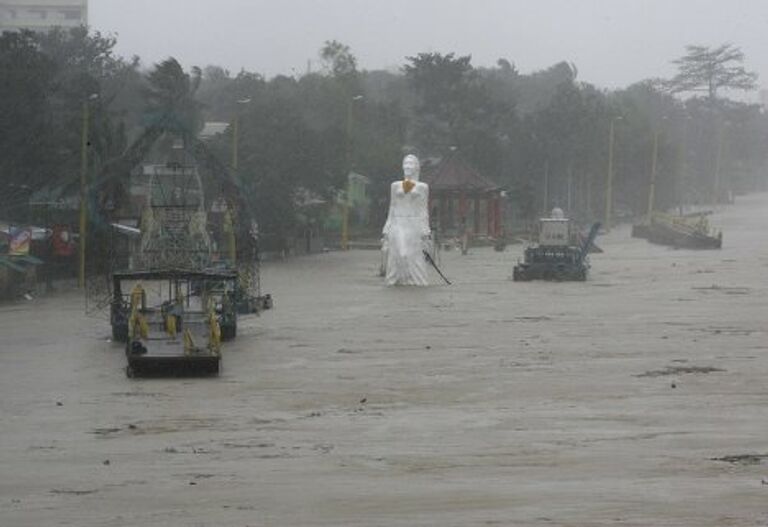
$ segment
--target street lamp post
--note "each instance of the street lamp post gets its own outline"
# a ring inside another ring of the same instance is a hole
[[[647,212],[648,219],[650,219],[654,209],[655,191],[657,172],[658,150],[659,131],[654,131],[653,140],[652,163],[650,181]]]
[[[232,150],[232,167],[234,171],[237,171],[239,167],[239,127],[240,107],[251,102],[251,98],[245,98],[237,101],[237,108],[236,108],[233,120],[233,131]]]
[[[675,199],[679,215],[683,215],[685,189],[684,191],[687,169],[688,143],[688,132],[689,124],[692,116],[688,115],[682,121],[682,138],[680,142],[678,153],[677,175],[675,187]]]
[[[238,154],[239,118],[237,111],[233,119],[232,132],[233,136],[232,141],[232,165],[233,171],[238,171],[239,152]]]
[[[348,100],[347,109],[346,136],[347,135],[346,155],[347,177],[345,194],[343,199],[342,222],[341,245],[342,250],[348,250],[349,234],[349,219],[350,197],[350,183],[349,176],[352,170],[352,139],[351,139],[353,115],[353,102],[363,99],[363,95],[357,95],[352,97]]]
[[[648,201],[647,215],[649,222],[655,205],[655,191],[657,175],[658,157],[658,147],[661,130],[658,127],[654,132],[653,138],[652,161],[650,181]],[[662,116],[661,118],[662,122],[667,120],[667,116]]]
[[[546,158],[544,166],[544,172],[543,195],[543,212],[546,217],[549,209],[549,160]]]
[[[613,191],[612,187],[614,174],[614,153],[615,131],[615,122],[621,120],[622,116],[618,116],[611,119],[609,133],[608,171],[607,172],[606,192],[605,217],[604,226],[606,230],[610,230],[610,225],[612,209],[613,195]]]
[[[234,178],[238,177],[237,172],[239,168],[239,131],[240,109],[243,106],[251,102],[251,98],[244,98],[237,101],[232,126],[232,166]],[[236,211],[234,209],[233,202],[227,203],[227,220],[229,224],[227,246],[228,244],[228,257],[230,262],[235,265],[237,258],[237,254],[236,239],[234,227]]]
[[[713,203],[716,207],[720,201],[721,173],[722,167],[724,146],[728,127],[731,123],[729,121],[725,121],[720,127],[716,157],[714,180],[714,196]]]
[[[85,285],[87,221],[87,184],[88,162],[89,138],[90,110],[90,102],[98,99],[98,94],[91,94],[82,104],[81,150],[80,193],[79,236],[79,257],[78,286],[83,289]]]

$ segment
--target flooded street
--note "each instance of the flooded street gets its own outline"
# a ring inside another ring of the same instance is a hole
[[[221,377],[201,379],[127,379],[122,346],[108,341],[108,322],[84,315],[82,296],[73,293],[0,307],[0,525],[10,527],[71,526],[322,526],[505,525],[748,526],[768,525],[768,456],[768,194],[744,196],[709,219],[725,233],[722,251],[675,250],[630,238],[628,225],[597,238],[605,253],[591,256],[592,274],[585,283],[512,282],[509,276],[524,247],[519,244],[499,253],[487,248],[442,253],[442,268],[455,285],[426,288],[384,288],[378,275],[379,253],[372,251],[335,252],[265,264],[262,280],[276,307],[257,318],[241,318],[237,340],[225,345]]]

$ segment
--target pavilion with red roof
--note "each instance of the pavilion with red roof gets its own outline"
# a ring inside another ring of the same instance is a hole
[[[456,153],[443,159],[432,167],[425,167],[422,180],[430,186],[429,210],[431,222],[436,225],[443,234],[462,234],[462,226],[472,234],[479,236],[485,235],[491,238],[500,238],[503,232],[501,205],[502,190],[495,182],[479,173],[463,161]]]

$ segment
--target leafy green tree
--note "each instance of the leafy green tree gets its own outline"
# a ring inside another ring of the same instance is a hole
[[[22,219],[26,214],[27,200],[30,192],[43,183],[55,168],[52,158],[56,143],[48,133],[49,117],[49,96],[53,88],[54,69],[52,60],[38,50],[33,34],[28,32],[14,33],[9,32],[0,35],[0,97],[0,179],[4,191],[0,195],[0,207],[6,219]]]
[[[1,200],[12,200],[18,214],[25,216],[29,195],[45,186],[75,185],[79,177],[83,106],[89,100],[92,133],[89,140],[90,158],[97,165],[123,149],[126,129],[117,110],[118,105],[133,115],[136,106],[126,103],[137,98],[138,61],[127,62],[113,54],[115,40],[97,33],[89,34],[84,27],[68,30],[57,29],[47,33],[6,33],[0,36],[0,103],[3,107],[0,117],[0,172],[11,188],[21,191],[16,195],[7,194]]]
[[[654,157],[654,142],[657,142],[656,161],[657,166],[656,173],[655,209],[662,210],[675,204],[677,197],[677,186],[679,155],[677,143],[680,139],[677,123],[685,121],[683,107],[679,100],[662,90],[652,81],[638,82],[612,95],[612,102],[616,108],[616,115],[622,115],[622,120],[616,123],[614,193],[616,210],[630,211],[638,216],[647,212],[651,175]]]
[[[443,55],[439,53],[421,53],[407,59],[410,63],[404,66],[405,77],[419,100],[415,109],[425,128],[438,129],[436,135],[443,135],[445,140],[451,141],[451,131],[461,118],[470,90],[470,86],[476,75],[471,63],[471,56],[456,57],[454,53]]]
[[[37,33],[35,37],[39,50],[53,61],[54,69],[53,90],[49,98],[53,120],[53,132],[58,136],[62,147],[73,153],[79,152],[83,102],[88,100],[92,119],[91,150],[94,158],[103,162],[125,145],[113,145],[115,137],[123,133],[119,129],[134,128],[138,123],[137,112],[141,109],[139,91],[142,83],[138,57],[128,61],[114,55],[115,38],[102,35],[98,32],[89,33],[84,26],[67,30],[55,29],[47,33]],[[115,128],[108,131],[105,127]],[[71,156],[78,162],[77,156]]]
[[[528,75],[521,75],[510,79],[510,88],[514,90],[517,95],[516,102],[516,109],[522,114],[534,112],[548,105],[556,93],[559,87],[565,84],[572,84],[576,82],[578,71],[574,65],[563,61],[543,70],[534,72]]]
[[[217,121],[222,120],[223,108],[229,107],[227,99],[233,79],[229,71],[222,67],[213,65],[203,67],[200,85],[195,97],[203,104],[203,114],[206,120]]]
[[[295,224],[297,208],[304,192],[309,191],[321,196],[330,197],[328,174],[342,174],[339,165],[342,137],[340,133],[323,133],[310,129],[301,114],[301,110],[288,100],[262,100],[251,102],[241,121],[240,134],[241,155],[240,166],[245,188],[263,232],[284,237],[290,235]]]
[[[425,152],[446,154],[451,148],[458,148],[464,158],[487,175],[497,178],[503,164],[504,152],[500,142],[508,133],[515,117],[514,108],[510,103],[500,98],[494,99],[479,72],[472,67],[470,56],[457,57],[453,54],[423,53],[407,59],[411,62],[404,66],[405,77],[414,93],[416,102],[412,110],[411,125],[413,142]]]

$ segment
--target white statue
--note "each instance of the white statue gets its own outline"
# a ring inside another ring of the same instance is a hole
[[[552,209],[550,216],[551,218],[556,219],[565,219],[565,215],[563,210],[560,207],[556,206]]]
[[[427,184],[419,181],[420,167],[418,158],[413,155],[406,155],[403,161],[404,180],[392,183],[388,217],[383,229],[382,249],[385,263],[385,281],[387,285],[412,285],[423,286],[428,285],[427,261],[423,252],[429,249],[431,230],[430,231],[428,212],[429,188]]]

